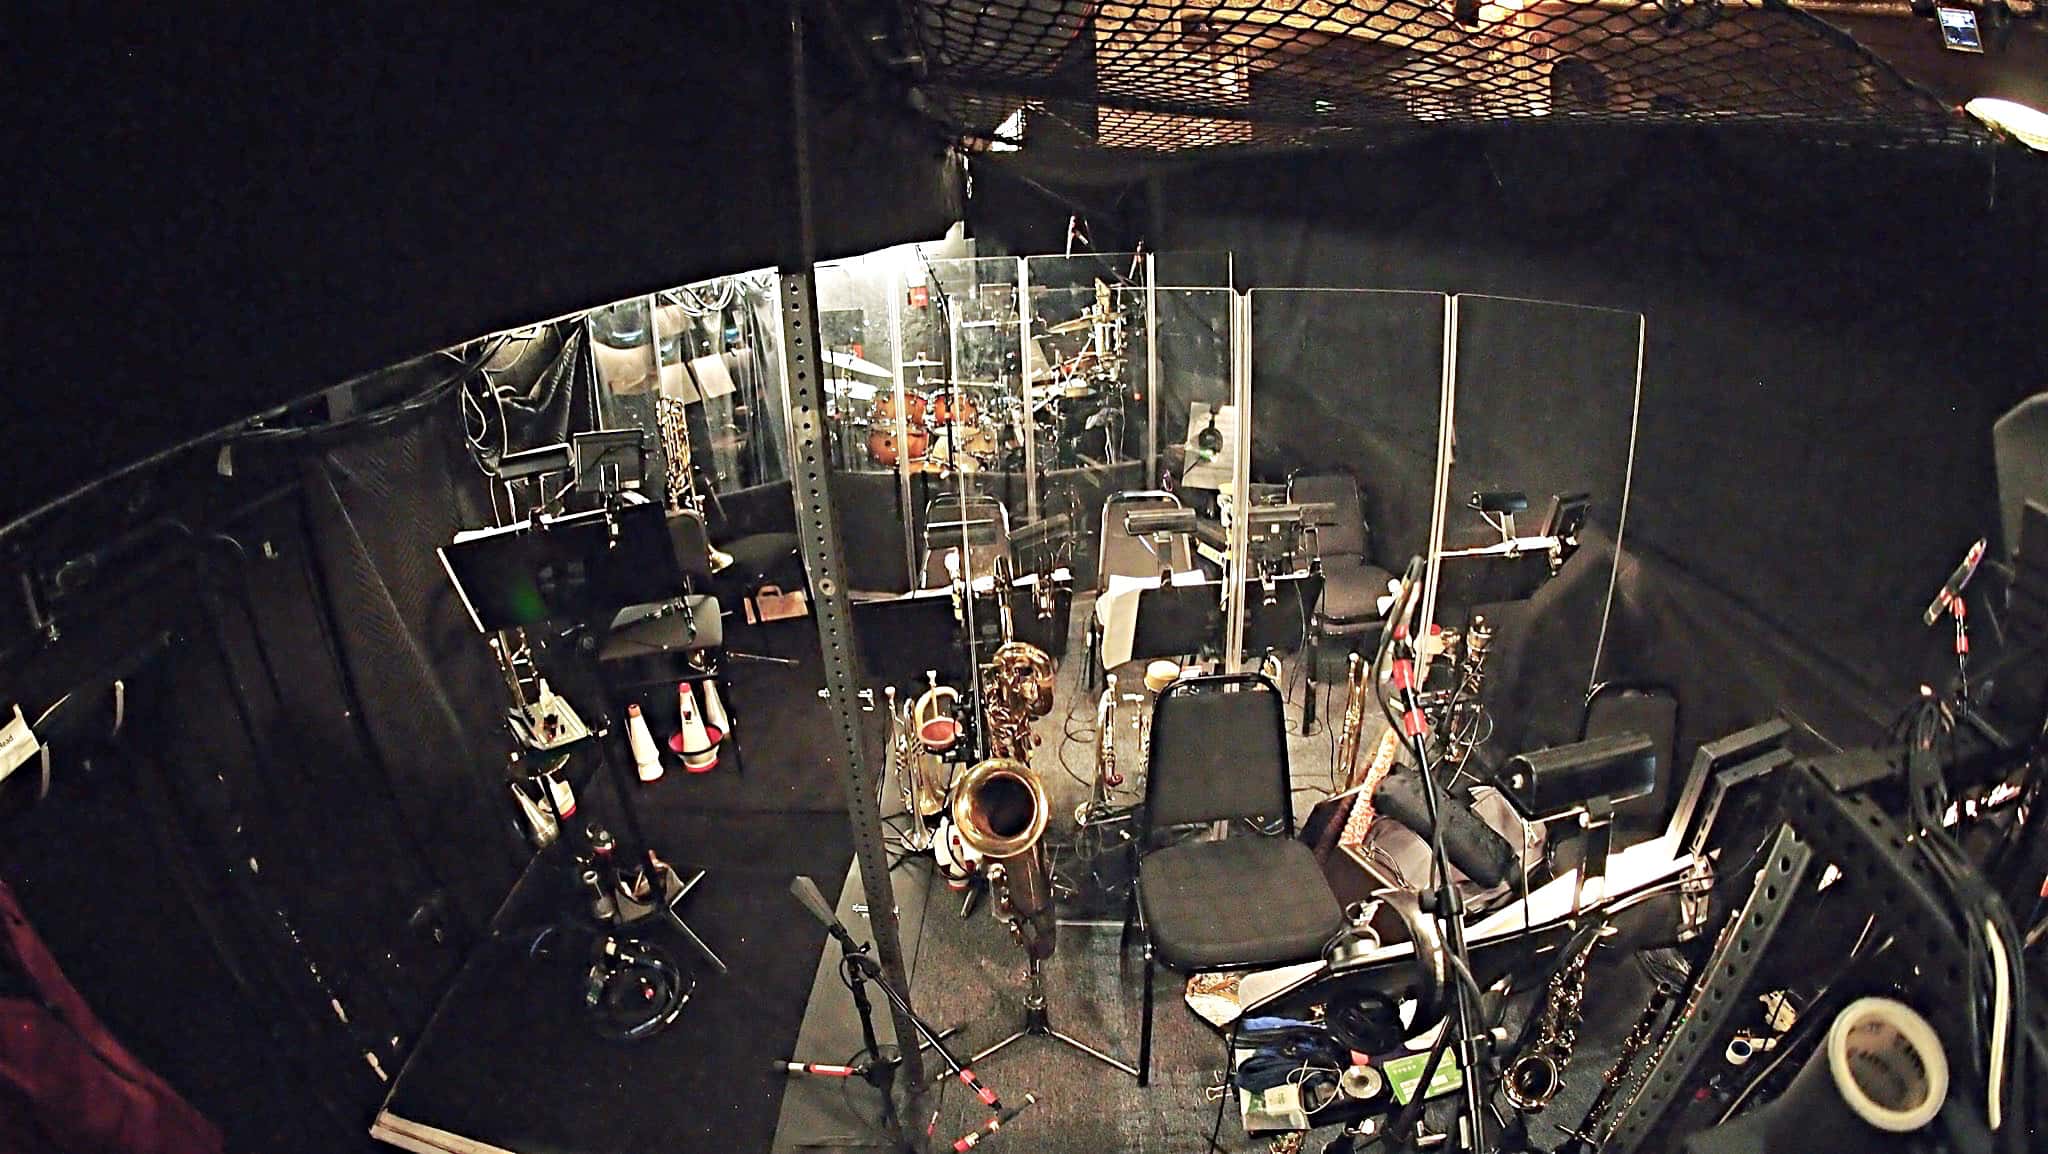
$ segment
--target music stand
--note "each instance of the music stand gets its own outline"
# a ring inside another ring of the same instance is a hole
[[[672,600],[687,583],[662,508],[649,502],[612,499],[602,508],[553,518],[542,516],[499,528],[462,533],[437,553],[478,631],[487,634],[561,618],[573,620],[593,637],[601,638],[613,615],[627,606]],[[621,899],[618,913],[621,928],[658,913],[721,973],[728,971],[725,964],[680,916],[675,909],[706,875],[701,869],[686,881],[656,854],[645,833],[624,767],[610,756],[605,742],[610,733],[608,721],[592,730],[600,769],[611,779],[627,832],[638,848],[651,884],[663,891],[648,905]],[[604,684],[600,671],[591,670],[596,684]]]
[[[1195,654],[1221,641],[1223,623],[1220,597],[1223,583],[1208,581],[1177,585],[1164,580],[1159,587],[1140,590],[1129,660],[1146,660]]]
[[[1323,578],[1319,572],[1313,571],[1274,577],[1269,591],[1263,582],[1247,583],[1247,608],[1244,646],[1247,653],[1291,652],[1300,649],[1306,641],[1309,614],[1320,598]],[[1251,597],[1250,591],[1253,583],[1259,585],[1259,596]]]

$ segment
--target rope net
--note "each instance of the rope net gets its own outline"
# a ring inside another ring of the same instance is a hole
[[[1154,4],[1113,0],[902,0],[905,22],[925,63],[927,97],[936,113],[1003,146],[1019,142],[1158,152],[1380,142],[1444,124],[1626,122],[1772,125],[1816,137],[1962,143],[1982,138],[1969,121],[1822,20],[1773,0],[1198,0]]]

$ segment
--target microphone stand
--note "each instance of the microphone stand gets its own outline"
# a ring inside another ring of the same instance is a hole
[[[1487,1097],[1482,1087],[1485,1056],[1476,1026],[1482,1024],[1483,1006],[1472,1003],[1476,992],[1467,988],[1471,973],[1465,933],[1463,905],[1451,877],[1451,868],[1443,840],[1439,785],[1430,764],[1428,726],[1419,695],[1416,647],[1407,621],[1416,601],[1407,593],[1419,576],[1412,561],[1404,583],[1403,596],[1386,625],[1394,652],[1391,680],[1401,696],[1400,728],[1423,784],[1425,805],[1431,828],[1430,845],[1436,889],[1427,897],[1440,926],[1443,947],[1449,958],[1454,1020],[1443,1025],[1457,1030],[1457,1055],[1469,1126],[1462,1135],[1462,1148],[1476,1153],[1484,1148],[1484,1119]],[[1417,1104],[1425,1100],[1435,1071],[1425,1071],[1425,1082],[1415,1090]]]
[[[772,1062],[771,1070],[792,1075],[862,1078],[881,1093],[883,1126],[902,1149],[915,1154],[919,1147],[903,1133],[894,1103],[893,1084],[902,1060],[898,1047],[880,1045],[874,1025],[873,1004],[866,989],[870,982],[875,984],[921,1035],[920,1050],[929,1049],[939,1055],[953,1076],[967,1086],[991,1111],[1004,1111],[999,1097],[956,1057],[943,1041],[959,1027],[936,1031],[914,1011],[907,996],[888,980],[878,962],[869,955],[869,945],[855,940],[824,899],[816,884],[807,875],[794,878],[789,890],[839,943],[846,981],[860,1019],[864,1047],[861,1058],[849,1066],[791,1060]]]

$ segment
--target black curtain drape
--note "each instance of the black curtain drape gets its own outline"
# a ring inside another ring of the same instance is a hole
[[[2048,169],[2027,154],[1831,149],[1763,135],[1562,131],[1452,135],[1381,152],[1273,158],[1156,178],[1149,238],[1162,248],[1230,248],[1243,286],[1328,285],[1486,293],[1642,310],[1648,317],[1642,420],[1627,539],[1652,550],[1852,678],[1893,698],[1936,670],[1944,641],[1921,630],[1917,612],[1973,538],[1997,533],[1988,430],[1999,412],[2048,383],[2048,346],[2039,341],[2039,302],[2048,297]],[[1261,416],[1290,408],[1318,416],[1281,440],[1342,461],[1373,433],[1342,425],[1346,393],[1381,370],[1340,364],[1347,350],[1306,324],[1294,363],[1259,377]],[[1544,406],[1560,397],[1529,395],[1504,402]]]

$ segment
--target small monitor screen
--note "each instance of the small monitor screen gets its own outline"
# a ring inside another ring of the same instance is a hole
[[[1940,6],[1936,11],[1944,46],[1953,50],[1977,53],[1984,52],[1976,11],[1969,8]]]

